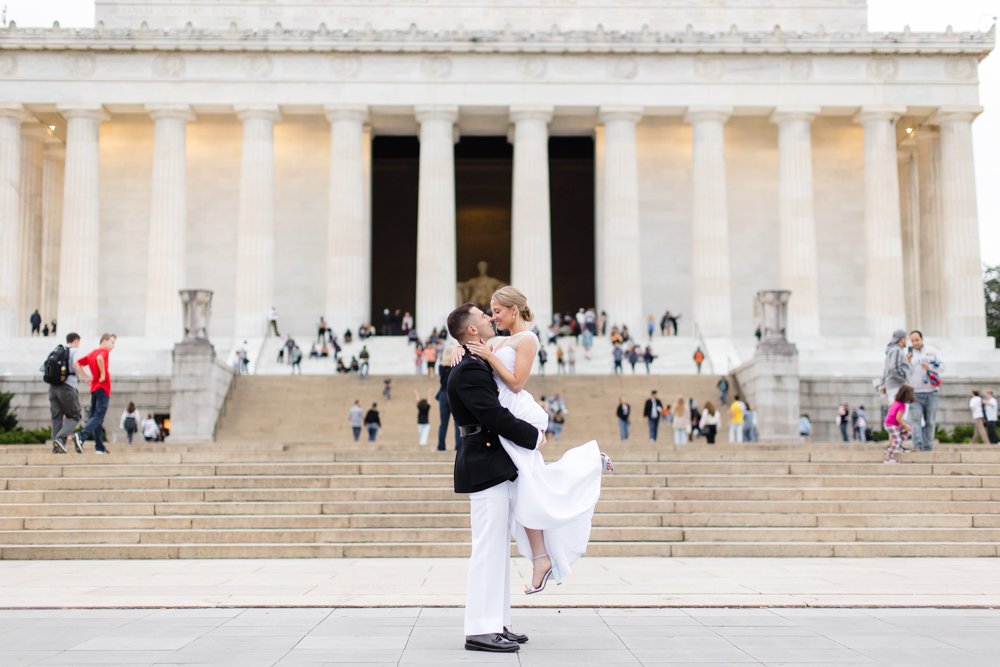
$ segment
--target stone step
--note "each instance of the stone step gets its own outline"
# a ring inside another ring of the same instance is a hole
[[[363,514],[359,513],[345,514],[299,514],[181,515],[79,516],[23,516],[0,519],[0,530],[62,531],[181,530],[325,529],[340,528],[469,528],[468,512],[432,513],[401,513]],[[880,514],[735,513],[723,514],[671,513],[623,513],[597,512],[594,517],[594,525],[602,527],[724,527],[757,528],[761,527],[814,528],[908,528],[918,529],[939,528],[1000,528],[1000,516],[948,514],[943,515],[905,514],[888,516]]]
[[[362,528],[352,527],[340,529],[246,529],[228,528],[220,530],[189,529],[173,530],[23,530],[0,531],[0,548],[9,545],[34,544],[95,544],[250,543],[269,542],[292,543],[387,543],[422,541],[450,543],[455,541],[466,542],[469,537],[469,528]],[[592,543],[609,541],[642,542],[669,542],[683,540],[683,531],[675,527],[594,526],[590,538]]]
[[[468,558],[470,546],[466,543],[417,543],[277,544],[258,543],[254,544],[190,544],[174,545],[132,544],[104,544],[24,545],[0,547],[0,560],[89,559],[121,559],[296,558],[441,557]],[[590,544],[587,554],[591,556],[642,557],[857,557],[874,558],[897,557],[997,557],[997,544],[988,542],[958,543],[883,542],[819,543],[709,543],[687,542],[661,543],[624,543],[605,542]]]

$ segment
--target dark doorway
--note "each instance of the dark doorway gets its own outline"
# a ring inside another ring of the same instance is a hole
[[[594,141],[589,137],[552,137],[549,143],[550,193],[553,288],[553,311],[563,313],[575,313],[578,307],[595,306],[595,185]]]
[[[505,137],[463,137],[456,145],[455,153],[456,173],[457,275],[459,282],[477,276],[477,262],[484,260],[488,263],[488,274],[506,283],[510,281],[513,147]]]
[[[415,137],[375,136],[372,142],[372,299],[371,308],[373,324],[377,329],[382,323],[382,310],[388,308],[415,313],[415,292],[418,188],[419,180],[419,140]]]
[[[419,172],[419,140],[415,137],[375,136],[372,147],[372,313],[374,326],[379,327],[383,308],[414,312]],[[456,186],[457,277],[460,282],[478,274],[476,264],[482,259],[489,263],[489,274],[507,283],[510,277],[513,146],[503,137],[463,137],[455,146]],[[590,137],[552,137],[549,142],[553,288],[553,305],[555,312],[570,313],[582,306],[595,305],[594,142]]]

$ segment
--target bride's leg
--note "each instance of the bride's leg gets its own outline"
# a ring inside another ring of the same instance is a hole
[[[542,530],[525,528],[525,532],[530,545],[533,557],[537,557],[546,553],[546,549],[544,541],[544,533]],[[551,566],[551,559],[547,556],[534,559],[532,562],[533,567],[532,582],[532,586],[536,588],[541,585],[542,579]]]

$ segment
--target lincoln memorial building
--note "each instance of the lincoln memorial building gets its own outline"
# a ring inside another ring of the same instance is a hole
[[[27,335],[32,310],[58,322],[60,332],[113,330],[126,337],[180,339],[180,288],[213,289],[212,334],[226,339],[263,336],[272,305],[289,331],[310,331],[321,314],[339,331],[381,318],[383,307],[413,312],[421,336],[441,325],[456,301],[456,287],[486,261],[490,275],[525,290],[540,321],[591,304],[635,332],[668,309],[681,315],[680,334],[707,340],[750,339],[757,325],[753,295],[764,289],[790,289],[788,336],[794,342],[877,339],[881,347],[895,328],[919,327],[938,341],[982,345],[986,338],[971,128],[979,112],[977,65],[994,47],[994,33],[868,33],[865,0],[633,0],[621,6],[610,0],[244,0],[97,0],[96,27],[85,29],[8,27],[0,32],[0,339]]]

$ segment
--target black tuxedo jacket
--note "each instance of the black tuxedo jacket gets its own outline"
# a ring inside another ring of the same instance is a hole
[[[654,414],[654,404],[653,399],[647,399],[644,405],[644,409],[643,416],[652,419]],[[663,403],[657,398],[655,402],[656,412],[656,416],[657,418],[663,414]]]
[[[515,479],[517,475],[516,467],[500,443],[499,434],[525,449],[534,449],[540,433],[533,425],[515,417],[499,403],[497,391],[491,368],[486,362],[468,352],[452,370],[448,379],[447,393],[452,414],[458,426],[482,425],[483,430],[479,433],[462,437],[462,445],[457,451],[454,472],[455,493],[471,493],[487,489],[503,482]]]

